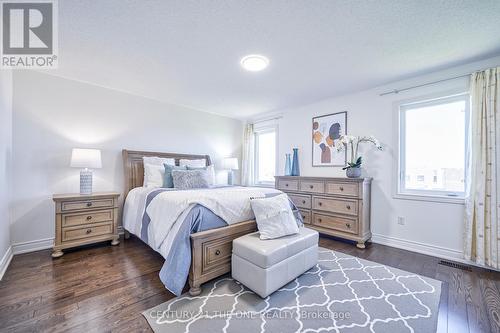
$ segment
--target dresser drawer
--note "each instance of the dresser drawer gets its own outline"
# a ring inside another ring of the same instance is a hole
[[[324,193],[324,183],[320,181],[301,181],[300,184],[300,191],[316,193]]]
[[[302,216],[303,222],[306,224],[311,224],[311,215],[310,211],[306,210],[299,209],[300,213]]]
[[[299,188],[299,182],[296,180],[279,180],[278,183],[278,189],[285,190],[293,191],[297,191]]]
[[[218,269],[226,265],[230,265],[232,252],[232,238],[224,238],[202,243],[203,259],[202,272],[205,273],[212,270]]]
[[[335,213],[339,213],[353,215],[357,215],[358,211],[357,206],[357,201],[353,200],[335,199],[331,198],[319,197],[313,197],[313,204],[312,202],[313,209],[326,211]]]
[[[81,228],[62,228],[62,241],[65,242],[76,240],[80,240],[86,238],[91,238],[96,236],[109,235],[113,234],[113,222],[108,222],[110,223],[105,223],[93,226]]]
[[[298,208],[303,208],[310,209],[311,207],[311,197],[308,195],[288,194],[289,197],[292,201],[297,207]]]
[[[327,182],[325,186],[325,193],[329,194],[340,195],[350,196],[357,197],[359,196],[358,185],[358,184],[341,183],[333,182]]]
[[[81,210],[86,209],[90,210],[100,208],[112,208],[114,205],[114,199],[93,199],[95,200],[75,201],[65,201],[61,203],[61,210],[64,211]]]
[[[67,214],[62,214],[62,226],[64,227],[82,225],[87,224],[104,222],[113,220],[113,210],[108,210],[96,211],[87,213]]]
[[[318,213],[313,213],[313,219],[312,224],[321,227],[340,231],[349,233],[358,234],[358,224],[357,219],[350,218],[331,215],[320,214]]]

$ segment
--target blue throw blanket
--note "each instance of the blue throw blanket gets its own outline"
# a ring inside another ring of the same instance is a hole
[[[174,294],[178,296],[180,295],[186,283],[189,273],[191,262],[191,250],[190,235],[194,233],[227,226],[226,222],[206,207],[199,205],[195,205],[191,210],[183,221],[174,240],[169,253],[160,272],[160,278],[166,288]],[[142,218],[141,239],[148,244],[148,228],[151,221],[145,209]],[[164,189],[159,189],[150,193],[146,199],[146,209],[155,197],[166,190]],[[290,200],[290,205],[299,224],[302,225],[303,221],[300,212]],[[277,193],[270,193],[265,196],[270,197],[278,195]]]

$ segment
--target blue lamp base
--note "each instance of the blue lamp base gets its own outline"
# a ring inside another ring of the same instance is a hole
[[[88,195],[92,194],[92,171],[86,168],[87,169],[82,169],[80,172],[80,194],[83,195]]]

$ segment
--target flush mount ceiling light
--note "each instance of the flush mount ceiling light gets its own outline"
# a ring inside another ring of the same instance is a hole
[[[254,72],[263,70],[264,69],[269,65],[269,59],[264,56],[260,55],[252,54],[254,55],[248,55],[242,58],[240,62],[241,65],[245,70]]]

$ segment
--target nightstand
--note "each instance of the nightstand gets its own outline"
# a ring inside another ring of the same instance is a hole
[[[118,199],[121,194],[114,192],[107,192],[105,193],[94,193],[89,195],[71,194],[59,194],[52,196],[55,203],[55,237],[52,257],[57,258],[63,255],[63,249],[75,247],[83,245],[111,240],[111,245],[119,245],[119,237],[117,228],[118,208]]]

